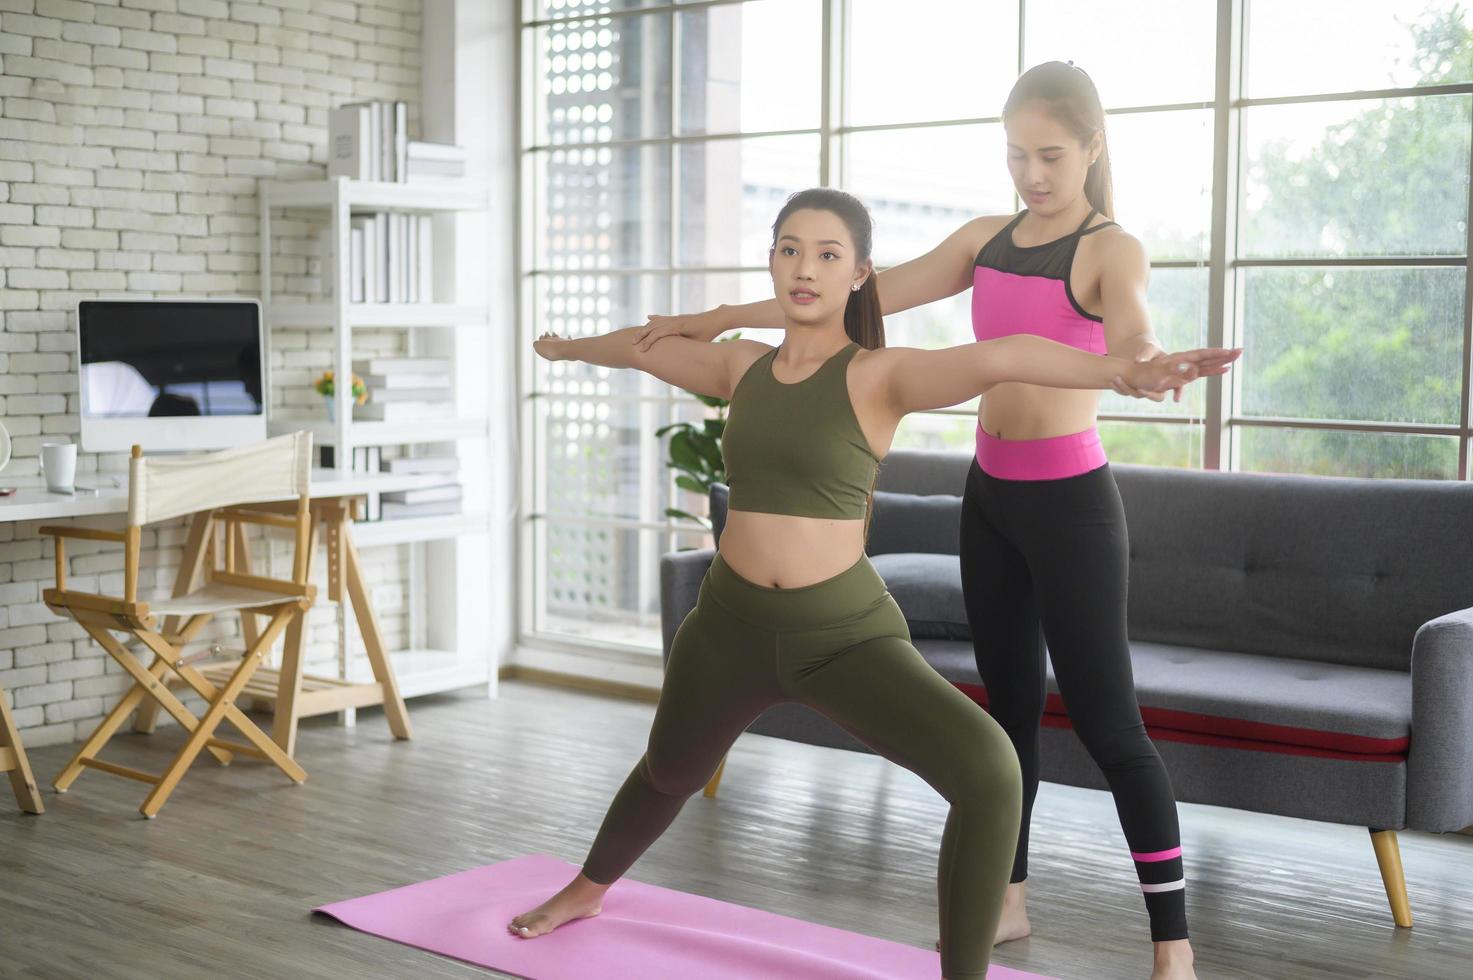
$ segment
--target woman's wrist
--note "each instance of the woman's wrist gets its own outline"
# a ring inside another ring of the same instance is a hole
[[[719,336],[732,328],[733,312],[733,307],[723,303],[710,311],[709,319],[709,325],[705,331],[704,339],[709,342],[716,340]]]

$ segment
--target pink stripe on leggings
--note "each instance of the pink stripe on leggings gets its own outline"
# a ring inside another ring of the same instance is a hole
[[[1165,861],[1180,857],[1183,849],[1179,846],[1166,850],[1151,852],[1131,852],[1132,859],[1137,862],[1150,863]]]
[[[984,472],[997,479],[1015,481],[1035,481],[1064,479],[1080,475],[1103,466],[1107,461],[1098,430],[1093,428],[1077,433],[1057,437],[1025,440],[1003,440],[992,435],[979,426],[977,430],[976,457],[979,465]]]

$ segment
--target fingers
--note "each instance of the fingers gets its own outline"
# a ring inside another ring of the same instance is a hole
[[[638,345],[641,352],[646,352],[653,347],[655,343],[667,336],[680,334],[678,328],[672,325],[661,323],[650,326],[645,332],[643,341]],[[652,320],[657,319],[652,316]]]
[[[1112,390],[1119,394],[1129,397],[1148,399],[1158,403],[1163,400],[1165,396],[1162,392],[1149,391],[1129,385],[1121,376],[1116,376],[1112,381]]]
[[[1169,354],[1169,358],[1174,361],[1187,361],[1196,363],[1209,362],[1231,363],[1239,358],[1243,352],[1242,348],[1203,348]]]

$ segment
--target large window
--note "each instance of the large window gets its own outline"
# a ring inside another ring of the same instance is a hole
[[[579,336],[643,322],[647,312],[689,311],[771,295],[765,267],[771,219],[788,193],[817,183],[844,187],[866,200],[876,220],[876,260],[883,266],[917,256],[974,215],[1017,210],[1004,159],[1000,108],[1018,72],[1042,60],[1073,60],[1092,74],[1106,103],[1118,220],[1148,247],[1152,322],[1166,346],[1243,345],[1247,353],[1228,383],[1198,384],[1179,405],[1105,396],[1100,427],[1116,461],[1259,471],[1457,479],[1469,478],[1469,193],[1473,95],[1473,20],[1460,0],[1110,0],[524,0],[522,329],[526,341],[546,329]],[[523,574],[529,635],[650,650],[658,646],[658,555],[707,542],[702,527],[664,516],[671,506],[701,513],[701,502],[675,484],[657,428],[709,414],[697,400],[637,374],[528,359],[523,384],[528,482]],[[966,294],[887,319],[891,343],[937,347],[971,338]],[[973,440],[975,405],[907,419],[896,445],[967,449]]]

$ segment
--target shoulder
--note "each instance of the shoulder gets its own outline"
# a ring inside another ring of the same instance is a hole
[[[1149,269],[1149,260],[1144,245],[1136,237],[1117,225],[1108,225],[1084,236],[1081,241],[1081,249],[1088,249],[1104,275],[1128,275],[1132,276],[1144,274]]]
[[[984,215],[970,220],[957,231],[957,236],[965,242],[971,254],[975,255],[1014,220],[1018,216],[1014,214],[1003,214],[1001,215]]]
[[[877,380],[887,377],[898,368],[916,357],[925,353],[922,349],[910,347],[887,347],[873,349],[861,349],[854,354],[851,364],[855,377]]]
[[[712,346],[721,351],[733,373],[733,377],[738,377],[765,355],[777,349],[768,344],[753,340],[743,339],[732,339],[714,342]]]

